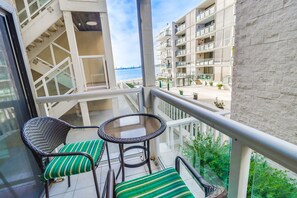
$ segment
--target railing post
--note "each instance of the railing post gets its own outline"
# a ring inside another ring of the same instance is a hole
[[[143,95],[141,90],[137,95],[138,97],[138,101],[139,113],[144,113],[143,100]],[[154,107],[153,108],[154,110]]]
[[[31,16],[28,2],[27,0],[24,0],[24,4],[25,8],[28,21],[31,21]]]
[[[79,103],[80,105],[81,111],[83,123],[84,126],[90,126],[91,124],[89,113],[88,106],[87,107],[87,102],[81,102]]]
[[[229,185],[228,193],[228,197],[235,198],[237,198],[246,197],[247,193],[248,182],[250,163],[251,153],[251,149],[247,147],[237,140],[233,138],[232,143],[232,147],[230,161]]]

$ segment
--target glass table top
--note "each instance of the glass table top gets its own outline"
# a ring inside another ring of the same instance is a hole
[[[144,141],[155,137],[160,134],[165,130],[166,126],[165,122],[160,118],[154,115],[148,114],[133,114],[129,115],[123,116],[116,118],[114,118],[106,122],[100,127],[99,132],[99,136],[107,141],[110,140],[113,142],[119,142],[130,143]]]

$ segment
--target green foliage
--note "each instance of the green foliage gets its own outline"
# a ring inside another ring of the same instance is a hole
[[[135,87],[134,83],[128,83],[128,82],[125,84],[131,88],[134,88]]]
[[[205,179],[212,184],[223,186],[228,189],[228,182],[230,162],[230,144],[227,142],[222,142],[220,138],[214,139],[212,133],[201,134],[199,131],[196,138],[192,141],[184,148],[183,153],[201,175]],[[273,167],[262,157],[258,154],[253,153],[251,160],[247,193],[247,197],[252,198],[297,198],[297,180],[288,177],[287,172]]]
[[[252,157],[251,161],[249,179],[247,197],[260,198],[297,198],[297,180],[287,177],[287,171],[277,169],[269,165],[265,159],[261,156],[255,153]]]
[[[218,83],[220,84],[217,84],[218,89],[221,89],[223,85],[224,84]]]
[[[209,84],[211,86],[213,86],[213,81],[210,81]]]
[[[183,90],[179,90],[179,94],[182,95],[183,95]]]
[[[198,170],[202,177],[209,181],[210,183],[227,187],[228,183],[229,168],[230,164],[229,157],[229,145],[225,141],[223,144],[221,138],[219,137],[214,140],[212,133],[208,133],[204,134],[198,132],[196,137],[187,147],[184,151],[184,155],[187,157],[194,167]]]

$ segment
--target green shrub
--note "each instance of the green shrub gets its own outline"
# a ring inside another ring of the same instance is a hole
[[[223,85],[224,84],[218,83],[220,84],[217,84],[218,89],[221,89]]]
[[[226,142],[221,143],[221,138],[214,139],[212,133],[202,134],[198,132],[196,138],[183,148],[183,154],[201,175],[205,179],[212,184],[221,185],[228,189],[228,182],[230,162],[230,144]],[[258,154],[254,153],[252,155],[250,167],[249,177],[247,193],[247,197],[251,198],[297,198],[297,180],[288,177],[286,171],[271,167],[267,161]]]
[[[125,84],[131,88],[135,88],[135,85],[132,83],[128,83],[128,82]]]
[[[179,90],[179,94],[182,95],[183,95],[183,90]]]

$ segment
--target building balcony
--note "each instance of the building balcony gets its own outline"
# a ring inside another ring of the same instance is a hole
[[[211,7],[206,10],[199,13],[196,18],[196,21],[199,22],[213,15],[216,11],[216,10],[215,6],[213,6]]]
[[[202,29],[198,30],[196,33],[196,38],[201,38],[209,34],[214,32],[215,30],[215,24],[214,24],[212,25],[211,25]]]
[[[196,66],[207,66],[214,65],[214,59],[212,58],[208,58],[210,59],[200,59],[196,61]]]
[[[213,81],[214,79],[214,75],[212,74],[198,74],[197,77],[198,80],[202,80]]]
[[[176,67],[183,67],[187,66],[187,62],[185,61],[179,61],[181,62],[176,62]]]
[[[162,43],[161,45],[157,46],[157,50],[159,51],[166,50],[171,47],[172,47],[171,43]]]
[[[157,40],[160,41],[168,39],[170,36],[171,38],[171,31],[169,30],[164,30],[166,31],[162,31],[157,37]]]
[[[185,73],[176,73],[176,77],[179,78],[184,78],[188,75]]]
[[[181,57],[186,55],[186,50],[184,49],[185,50],[180,50],[176,51],[176,57]]]
[[[212,51],[214,49],[215,45],[215,43],[214,42],[210,42],[210,43],[203,44],[196,47],[196,52],[197,52]]]
[[[176,33],[177,35],[183,32],[184,32],[184,31],[186,28],[186,24],[185,23],[177,27],[177,32]]]
[[[178,46],[182,45],[186,43],[186,37],[182,37],[178,39],[177,39],[175,43],[176,43],[176,46]]]

